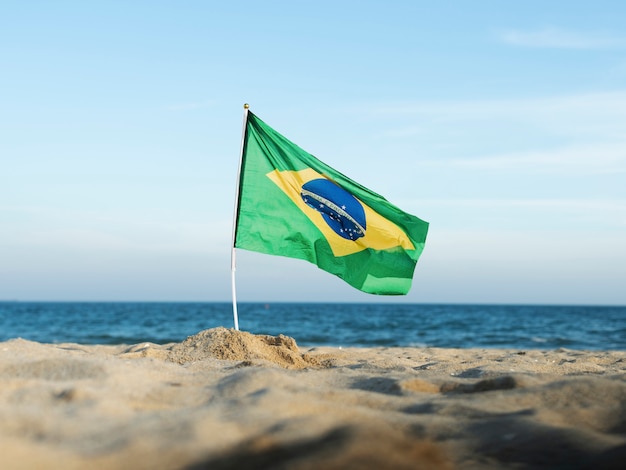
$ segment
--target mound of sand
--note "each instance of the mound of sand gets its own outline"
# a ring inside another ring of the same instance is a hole
[[[311,367],[316,367],[320,364],[309,355],[301,353],[294,339],[287,336],[254,335],[247,332],[221,327],[202,331],[195,335],[189,337],[181,343],[172,346],[168,357],[170,361],[180,364],[202,361],[209,359],[240,361],[247,365],[259,363],[270,364],[289,369],[301,369]]]

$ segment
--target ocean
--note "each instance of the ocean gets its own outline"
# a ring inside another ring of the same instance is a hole
[[[407,347],[552,349],[559,348],[595,350],[626,350],[626,307],[614,306],[449,305],[445,304],[315,303],[239,303],[239,329],[256,334],[285,335],[293,337],[300,346],[371,347]],[[100,302],[0,302],[0,341],[18,338],[47,343],[123,344],[179,342],[202,330],[221,326],[233,328],[232,303]]]

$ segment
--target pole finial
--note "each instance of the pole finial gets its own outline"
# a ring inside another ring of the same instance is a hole
[[[249,109],[249,105],[250,104],[246,103],[243,105],[244,109]]]

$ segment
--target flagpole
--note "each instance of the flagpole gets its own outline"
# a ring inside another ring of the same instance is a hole
[[[240,150],[240,156],[237,177],[236,192],[234,209],[232,233],[231,254],[231,278],[232,298],[233,308],[234,326],[235,330],[239,330],[238,313],[237,308],[235,275],[236,267],[236,254],[235,245],[236,229],[241,179],[241,172],[242,168],[246,129],[249,105],[245,102],[244,109],[242,136]]]

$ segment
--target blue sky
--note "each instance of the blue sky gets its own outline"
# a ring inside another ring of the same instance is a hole
[[[420,1],[213,2],[207,1],[33,1],[2,1],[0,19],[0,129],[0,299],[39,300],[230,300],[230,249],[233,206],[244,102],[265,122],[325,162],[432,225],[410,294],[401,298],[378,297],[360,293],[338,279],[304,262],[237,250],[238,300],[626,304],[626,3],[619,1],[432,2]]]

